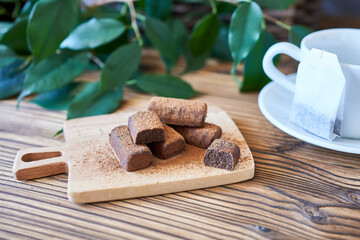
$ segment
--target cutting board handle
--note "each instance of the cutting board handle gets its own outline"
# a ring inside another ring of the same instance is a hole
[[[68,172],[68,167],[66,159],[59,147],[44,147],[42,148],[36,148],[20,150],[16,156],[12,171],[16,179],[21,181],[26,180],[48,176]]]

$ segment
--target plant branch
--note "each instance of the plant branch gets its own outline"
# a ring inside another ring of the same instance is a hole
[[[104,66],[104,62],[96,56],[93,54],[91,54],[90,58],[92,62],[94,62],[101,70]]]
[[[138,41],[140,46],[143,46],[143,41],[137,24],[136,19],[136,14],[137,16],[135,9],[133,2],[134,1],[129,1],[128,4],[131,17],[131,24],[133,29],[135,33],[135,35]]]
[[[264,13],[263,14],[264,19],[265,19],[272,22],[285,29],[289,31],[291,30],[291,26],[271,16]]]
[[[147,18],[143,15],[139,13],[136,13],[136,18],[137,18],[142,21],[145,21],[146,19]]]
[[[120,11],[122,16],[126,15],[126,13],[128,5],[127,3],[124,3],[123,6],[122,6]]]
[[[210,6],[211,4],[212,12],[213,14],[217,14],[217,8],[216,4],[214,0],[209,0]]]
[[[6,8],[4,8],[1,4],[0,7],[0,15],[8,15],[8,12]]]
[[[33,58],[32,54],[31,56],[27,57],[23,63],[18,67],[17,71],[20,71],[25,69],[29,66],[33,59]]]
[[[216,0],[221,2],[225,2],[238,6],[240,6],[241,2],[251,2],[251,0],[245,0],[241,1],[237,0]]]
[[[15,5],[14,9],[12,13],[12,17],[15,18],[17,17],[20,11],[21,7],[21,2],[22,1],[19,0],[15,1]]]
[[[292,27],[289,25],[265,13],[263,13],[263,15],[264,19],[265,19],[276,24],[281,27],[289,31],[290,31]],[[238,6],[240,6],[241,2],[240,5],[237,0],[218,0],[224,2],[225,2]],[[251,2],[248,0],[246,1],[242,1],[245,2]],[[210,1],[211,3],[211,0]]]
[[[136,79],[131,79],[133,80],[129,80],[124,84],[127,86],[131,85],[136,84]]]

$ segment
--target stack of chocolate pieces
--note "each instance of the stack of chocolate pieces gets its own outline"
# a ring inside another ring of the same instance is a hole
[[[220,139],[222,132],[221,128],[217,125],[205,122],[207,111],[207,105],[204,103],[188,100],[159,97],[153,97],[150,101],[147,111],[140,111],[130,116],[128,122],[128,126],[124,125],[114,128],[109,135],[110,144],[122,167],[127,171],[134,171],[150,166],[152,159],[152,154],[161,159],[168,159],[184,151],[185,149],[185,142],[194,146],[206,149],[204,160],[205,165],[229,170],[233,170],[239,161],[240,155],[240,150],[237,144],[226,140]]]

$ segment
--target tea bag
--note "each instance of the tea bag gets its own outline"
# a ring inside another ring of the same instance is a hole
[[[325,139],[332,140],[337,136],[341,136],[341,128],[343,117],[345,86],[345,79],[338,60],[337,55],[326,51],[312,48],[299,65],[297,73],[295,94],[290,117],[290,122],[304,129],[313,134]]]

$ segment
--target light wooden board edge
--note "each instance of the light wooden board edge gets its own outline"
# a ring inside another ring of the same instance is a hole
[[[150,187],[148,185],[126,188],[122,188],[122,192],[119,192],[119,189],[116,188],[81,192],[72,192],[70,188],[68,188],[68,197],[70,201],[80,204],[85,203],[97,202],[135,198],[160,195],[172,193],[181,192],[200,189],[236,183],[252,179],[254,176],[255,167],[250,167],[252,168],[245,169],[228,174],[224,175],[212,176],[210,180],[202,178],[198,179],[191,179],[176,181],[171,182],[159,183]],[[218,184],[218,182],[222,182],[225,184]]]

